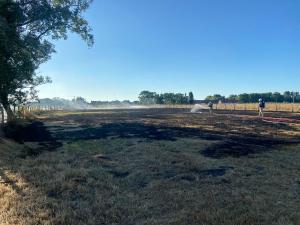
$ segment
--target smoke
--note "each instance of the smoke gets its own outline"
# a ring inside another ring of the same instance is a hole
[[[39,99],[41,100],[38,102],[33,102],[28,104],[29,106],[34,107],[38,107],[42,110],[44,109],[46,110],[50,108],[56,109],[67,110],[87,110],[106,109],[132,109],[147,108],[146,106],[142,106],[135,103],[136,102],[123,101],[99,102],[101,101],[92,103],[94,102],[89,103],[84,100],[80,101],[69,100],[61,98],[47,98],[43,99]]]
[[[209,108],[205,105],[198,104],[194,105],[195,106],[191,109],[191,113],[201,113],[204,111],[202,110],[206,110]]]
[[[28,104],[29,106],[33,106],[33,107],[37,106],[43,109],[51,107],[55,108],[59,108],[67,110],[75,110],[88,109],[92,108],[88,103],[84,102],[77,102],[61,98],[54,98],[52,99],[47,98],[43,99],[39,99],[41,100],[38,102],[33,102]]]

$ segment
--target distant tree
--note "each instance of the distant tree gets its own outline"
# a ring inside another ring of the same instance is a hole
[[[193,92],[189,92],[188,99],[188,103],[190,104],[194,104],[194,97]]]
[[[142,91],[139,95],[139,99],[141,104],[188,104],[189,97],[185,94],[179,93],[168,93],[158,94],[155,92],[146,91]]]
[[[208,101],[219,102],[220,101],[224,102],[225,100],[225,96],[223,96],[219,94],[216,94],[212,96],[207,96],[205,100]]]
[[[226,99],[230,102],[237,102],[239,98],[238,99],[238,95],[231,95]]]
[[[245,93],[241,94],[238,96],[238,98],[240,103],[249,103],[250,101],[249,94]]]
[[[298,101],[299,98],[300,100],[299,92],[291,92],[292,103],[293,102],[294,103]]]
[[[286,91],[283,93],[284,101],[287,102],[292,102],[292,97],[291,99],[292,93],[290,91]]]
[[[230,100],[232,99],[236,99],[241,103],[257,103],[260,98],[264,99],[264,101],[269,102],[293,102],[293,100],[296,102],[300,102],[300,96],[299,92],[295,92],[287,91],[282,94],[278,92],[273,92],[275,93],[270,92],[264,93],[252,93],[248,94],[246,93],[238,95],[231,95],[226,99]],[[211,98],[213,98],[212,95]]]
[[[295,102],[299,103],[300,101],[300,93],[298,92],[296,92],[295,95]]]
[[[263,94],[255,93],[251,93],[249,94],[248,95],[248,102],[258,102],[260,98],[262,98],[266,101],[268,100],[264,97],[263,96]]]
[[[163,94],[162,95],[164,104],[175,104],[176,102],[176,100],[174,98],[174,94],[172,93],[165,93]]]
[[[146,91],[142,91],[139,95],[139,100],[141,104],[155,104],[156,102],[157,94],[156,92],[152,92],[148,91],[144,90]]]
[[[83,18],[82,13],[87,9],[92,0],[10,0],[0,0],[0,102],[6,110],[8,116],[8,120],[14,119],[14,115],[9,106],[14,103],[24,102],[28,99],[36,95],[35,87],[39,85],[50,81],[49,78],[37,75],[36,71],[42,63],[46,62],[54,51],[54,46],[49,40],[66,39],[68,32],[73,32],[78,34],[91,46],[93,42],[93,37],[90,33],[91,30],[88,25],[87,21]]]
[[[164,103],[163,100],[163,96],[160,94],[156,94],[154,98],[155,104],[163,104]]]
[[[283,102],[284,100],[284,96],[282,95],[280,95],[282,94],[278,92],[274,92],[272,95],[272,102]]]
[[[76,103],[80,103],[87,104],[88,103],[85,98],[81,97],[77,97],[72,100],[72,101]]]
[[[188,104],[188,96],[180,93],[178,93],[174,94],[175,105],[176,104]]]

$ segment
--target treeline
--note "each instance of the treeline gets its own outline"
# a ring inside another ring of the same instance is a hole
[[[155,92],[146,91],[142,91],[139,95],[139,100],[140,104],[194,104],[194,96],[192,92],[189,92],[189,94],[175,93],[168,93],[158,94]]]
[[[65,109],[87,109],[97,107],[117,106],[121,107],[122,106],[126,106],[137,105],[140,103],[137,101],[133,101],[125,100],[121,101],[117,100],[111,101],[94,101],[88,102],[85,98],[81,97],[76,97],[71,100],[56,97],[51,99],[49,98],[39,99],[39,101],[31,102],[27,104],[27,106],[32,107],[38,107],[42,108],[53,107],[57,107]]]
[[[294,102],[296,103],[300,103],[300,96],[299,92],[296,92],[286,91],[283,93],[276,92],[258,93],[249,93],[251,94],[245,93],[237,95],[231,95],[228,97],[223,96],[219,94],[212,95],[206,97],[205,101],[222,102],[226,102],[247,103],[256,103],[261,97],[264,101],[269,102],[274,102],[283,103],[285,102],[290,103]]]
[[[114,100],[112,101],[91,101],[91,103],[90,104],[95,107],[112,106],[124,106],[137,105],[140,103],[137,101],[124,100],[122,101],[118,100]]]

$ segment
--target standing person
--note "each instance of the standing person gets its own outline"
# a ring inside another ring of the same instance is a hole
[[[260,98],[259,101],[259,117],[264,117],[265,102],[264,100]]]
[[[213,103],[210,101],[208,104],[209,110],[209,114],[212,115],[213,113]]]

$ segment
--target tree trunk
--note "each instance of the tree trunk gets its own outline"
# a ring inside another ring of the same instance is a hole
[[[4,126],[4,110],[1,104],[0,105],[1,119],[1,125]]]
[[[15,116],[13,112],[10,107],[10,103],[9,105],[8,100],[6,97],[6,99],[2,99],[2,104],[4,109],[5,109],[7,116],[7,122],[9,122],[15,120],[16,117]]]

